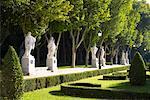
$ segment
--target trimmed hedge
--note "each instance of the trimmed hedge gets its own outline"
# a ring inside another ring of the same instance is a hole
[[[123,76],[113,75],[104,75],[103,78],[103,80],[126,80],[127,78],[127,76]]]
[[[32,91],[38,89],[45,88],[58,85],[59,84],[66,82],[74,81],[86,78],[100,75],[107,74],[114,72],[125,70],[126,70],[130,67],[129,66],[125,66],[123,67],[119,67],[106,69],[102,69],[90,71],[83,72],[77,73],[68,74],[60,75],[45,77],[30,79],[25,79],[24,82],[24,90],[25,92],[30,91]]]
[[[115,89],[111,88],[103,89],[99,87],[88,87],[80,86],[68,85],[70,84],[66,85],[62,84],[64,85],[61,85],[61,91],[66,95],[74,96],[79,97],[88,98],[92,98],[107,99],[136,99],[134,100],[139,99],[145,100],[143,99],[149,99],[150,97],[150,93],[145,93],[145,92],[143,93],[130,91],[122,89]]]
[[[131,85],[144,85],[146,80],[146,75],[145,64],[143,59],[139,52],[137,52],[134,57],[132,62],[131,63],[130,69],[129,72],[129,77]]]
[[[17,54],[15,50],[12,46],[9,46],[9,48],[4,58],[2,71],[1,75],[2,73],[2,91],[1,96],[8,99],[9,100],[20,100],[22,98],[23,92],[23,75],[20,62]]]

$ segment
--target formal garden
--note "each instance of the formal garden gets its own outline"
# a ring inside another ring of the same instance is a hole
[[[0,100],[86,100],[109,99],[143,99],[141,100],[150,99],[150,4],[149,0],[1,0],[1,13],[0,26],[1,30],[0,39],[0,85]]]

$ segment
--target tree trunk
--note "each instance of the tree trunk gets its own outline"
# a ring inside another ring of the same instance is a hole
[[[72,47],[72,67],[75,68],[76,58],[76,51],[74,47]]]
[[[37,58],[36,63],[38,67],[40,64],[40,48],[37,48]]]
[[[115,64],[118,64],[118,50],[116,51],[115,60]]]
[[[113,64],[113,56],[111,54],[111,64]]]
[[[90,51],[86,50],[86,60],[85,58],[86,62],[85,60],[85,65],[87,68],[88,64],[89,56],[89,52]]]

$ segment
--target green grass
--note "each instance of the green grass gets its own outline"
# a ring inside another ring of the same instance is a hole
[[[76,83],[74,82],[82,83],[86,83],[101,84],[101,88],[107,89],[108,88],[125,89],[127,89],[129,91],[141,92],[145,92],[150,93],[150,80],[147,80],[147,81],[145,86],[132,86],[129,84],[129,80],[101,80],[102,78],[102,76],[95,76],[97,77],[88,78],[80,80],[73,82],[69,82],[72,83]],[[63,94],[60,90],[60,85],[52,87],[33,91],[25,93],[24,92],[23,99],[24,100],[95,100],[97,99],[89,98],[83,98],[67,96]],[[147,72],[147,74],[150,74],[150,72]],[[62,83],[65,84],[69,84],[67,83]]]
[[[60,85],[58,86],[56,86],[49,88],[42,89],[31,92],[24,93],[23,98],[23,100],[97,100],[95,99],[82,98],[76,97],[66,96],[61,92],[60,91]]]

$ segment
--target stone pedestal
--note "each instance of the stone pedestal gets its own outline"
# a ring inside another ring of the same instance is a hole
[[[47,58],[46,63],[47,68],[48,66],[48,70],[50,70],[54,72],[55,71],[57,71],[57,59],[54,57],[50,58]]]
[[[25,76],[26,75],[35,75],[35,58],[32,56],[28,56],[30,57],[23,57],[21,60],[22,66],[22,70]]]
[[[96,59],[92,59],[92,68],[99,68],[99,62],[97,58]]]

